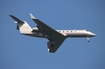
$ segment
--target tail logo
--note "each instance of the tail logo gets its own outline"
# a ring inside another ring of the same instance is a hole
[[[24,28],[29,29],[28,25],[27,27]]]

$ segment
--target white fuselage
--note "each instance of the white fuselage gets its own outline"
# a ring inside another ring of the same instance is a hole
[[[85,30],[56,30],[65,36],[68,37],[91,37],[95,36],[95,34],[89,31]]]
[[[85,30],[55,30],[60,33],[66,37],[72,37],[70,38],[75,37],[92,37],[96,35],[96,34],[93,33],[89,31]],[[43,36],[41,32],[36,28],[34,29],[33,27],[33,32],[31,33],[24,34],[27,35],[37,37],[45,38],[47,37]]]

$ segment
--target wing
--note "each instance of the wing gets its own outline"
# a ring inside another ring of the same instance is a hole
[[[30,15],[32,19],[37,25],[37,27],[42,34],[50,41],[47,43],[49,52],[52,52],[53,53],[58,49],[65,39],[64,35],[63,35],[50,27],[44,23],[42,22],[38,19],[36,19],[30,12]]]
[[[44,36],[48,35],[53,38],[61,38],[62,37],[63,39],[64,36],[58,32],[47,25],[39,20],[40,19],[36,19],[31,13],[30,15],[32,19],[37,25],[37,27],[41,32]]]
[[[47,44],[49,53],[50,52],[51,53],[55,53],[56,51],[61,45],[64,41],[66,39],[60,39],[62,38],[58,39],[54,39],[54,41],[49,41]]]

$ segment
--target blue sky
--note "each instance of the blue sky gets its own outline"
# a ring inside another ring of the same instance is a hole
[[[48,69],[105,69],[105,1],[103,0],[30,0],[26,1],[20,0],[12,0],[6,1],[8,0],[2,0],[4,1],[0,1],[0,9],[1,7],[0,14],[0,28],[1,33],[0,40],[0,69],[46,69],[50,68]],[[57,51],[56,53],[48,53],[47,48],[47,44],[48,40],[44,39],[37,38],[21,35],[17,29],[16,31],[16,24],[14,24],[14,20],[7,15],[12,14],[23,20],[27,21],[32,28],[36,26],[36,25],[31,19],[29,15],[29,13],[32,13],[35,17],[39,19],[51,27],[55,29],[86,29],[98,35],[97,36],[92,38],[91,38],[89,44],[86,39],[87,38],[68,38]]]

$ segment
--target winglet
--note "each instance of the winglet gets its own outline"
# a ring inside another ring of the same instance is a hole
[[[30,17],[33,19],[37,19],[31,14],[30,12]]]

